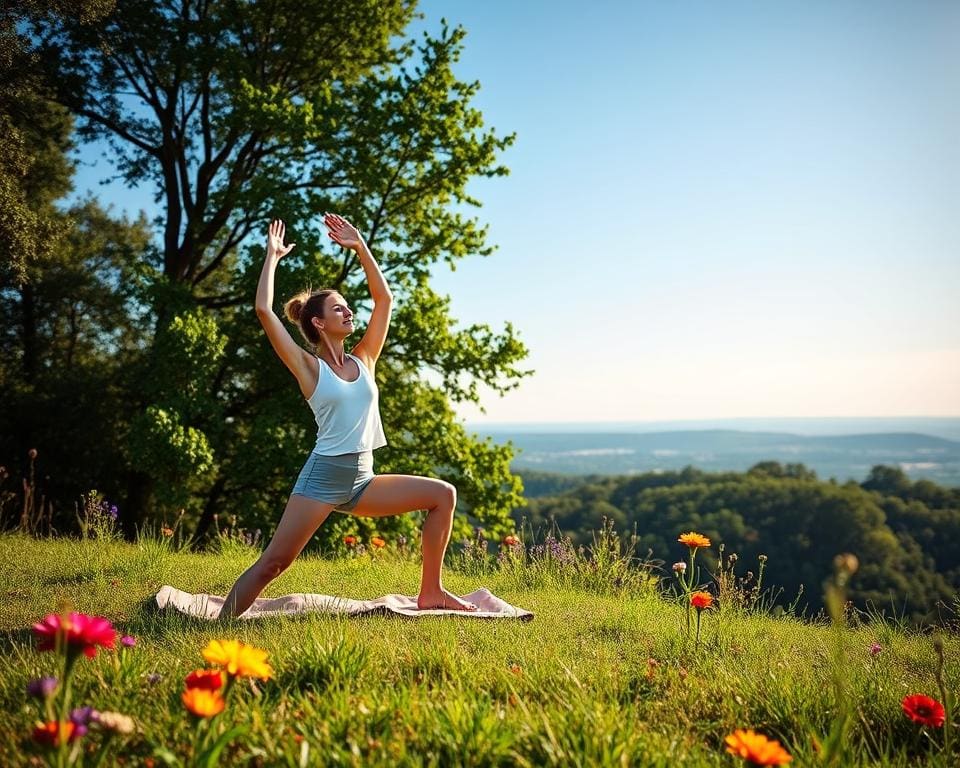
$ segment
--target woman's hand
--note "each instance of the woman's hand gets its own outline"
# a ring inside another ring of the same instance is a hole
[[[295,242],[285,246],[283,243],[285,232],[285,224],[280,220],[275,220],[269,225],[267,245],[267,256],[279,259],[288,254],[294,248]]]
[[[343,247],[356,251],[360,248],[361,237],[357,229],[345,219],[335,214],[327,213],[324,217],[324,222],[330,231],[329,237]]]

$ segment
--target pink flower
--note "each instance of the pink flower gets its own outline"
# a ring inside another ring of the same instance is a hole
[[[134,647],[136,644],[136,640],[133,636],[126,635],[121,638],[121,644],[126,647]]]
[[[878,643],[874,642],[869,647],[871,655],[875,656],[881,652],[882,648]]]
[[[33,631],[38,640],[38,651],[55,650],[58,639],[65,642],[69,651],[81,651],[89,658],[95,657],[98,646],[113,649],[116,637],[116,633],[109,620],[101,617],[92,617],[72,611],[66,619],[56,614],[47,615],[42,621],[33,625]]]

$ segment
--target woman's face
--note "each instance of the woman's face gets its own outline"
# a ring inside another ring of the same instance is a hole
[[[353,330],[353,312],[343,297],[337,293],[327,296],[324,305],[323,317],[315,320],[322,331],[332,337],[346,338]]]

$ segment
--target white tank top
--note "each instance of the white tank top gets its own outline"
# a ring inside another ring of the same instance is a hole
[[[358,358],[347,353],[347,357],[356,360],[360,373],[355,381],[346,381],[335,374],[325,361],[318,357],[319,373],[316,388],[307,401],[314,413],[318,427],[317,440],[312,453],[329,456],[368,451],[387,445],[383,431],[379,412],[378,389],[374,380],[365,366]]]

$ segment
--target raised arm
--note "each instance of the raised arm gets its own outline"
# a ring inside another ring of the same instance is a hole
[[[274,274],[276,266],[280,259],[291,251],[295,244],[283,245],[285,226],[282,221],[276,220],[269,226],[266,256],[257,288],[255,307],[257,315],[274,350],[286,366],[296,378],[305,397],[309,396],[316,378],[316,371],[311,369],[309,364],[312,358],[291,336],[273,309],[274,287]]]
[[[363,337],[354,348],[352,353],[364,360],[368,368],[372,370],[383,348],[387,334],[391,315],[393,298],[385,279],[369,249],[357,229],[346,220],[335,214],[326,214],[323,220],[330,231],[329,236],[340,245],[355,251],[359,258],[366,277],[374,305],[371,317]]]

